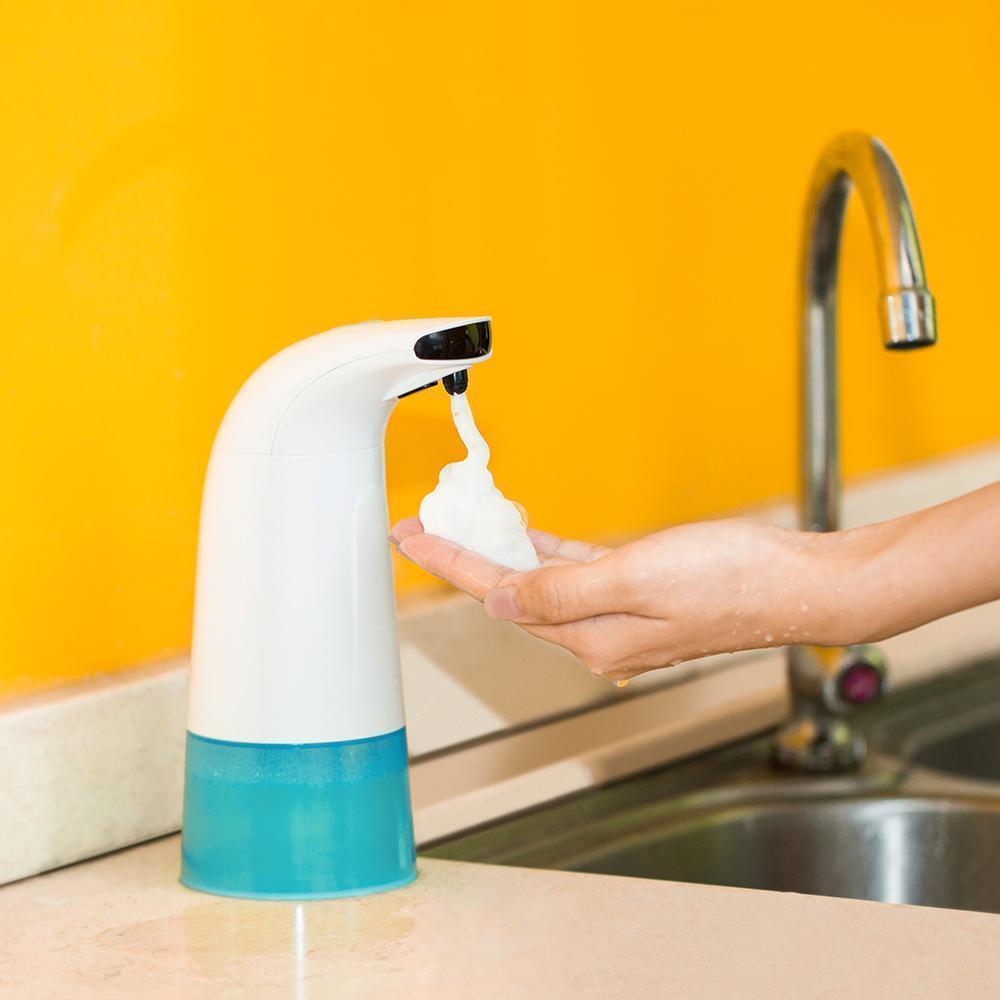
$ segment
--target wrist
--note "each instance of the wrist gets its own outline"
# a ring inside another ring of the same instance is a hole
[[[875,641],[893,633],[891,593],[888,576],[899,533],[897,521],[846,530],[822,533],[800,532],[798,547],[804,562],[796,576],[805,582],[803,602],[815,607],[815,614],[808,616],[806,621],[807,641],[816,645],[843,646]]]

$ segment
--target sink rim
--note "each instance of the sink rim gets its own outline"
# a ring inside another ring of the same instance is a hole
[[[772,818],[791,815],[806,816],[818,826],[829,813],[844,814],[852,816],[875,813],[864,818],[875,819],[914,814],[944,816],[991,815],[1000,820],[1000,795],[982,796],[971,794],[940,794],[929,791],[908,790],[895,794],[847,795],[821,799],[765,798],[750,798],[724,806],[680,811],[667,817],[660,823],[633,824],[613,838],[599,839],[601,847],[585,854],[610,853],[638,844],[670,840],[677,837],[755,816]],[[604,824],[598,824],[592,831],[596,834]],[[572,859],[567,856],[567,867],[572,867]],[[616,818],[608,817],[608,825]]]

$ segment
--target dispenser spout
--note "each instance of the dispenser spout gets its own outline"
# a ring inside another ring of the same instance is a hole
[[[467,368],[454,373],[444,376],[442,383],[449,395],[463,394],[467,391],[469,384],[469,373]]]

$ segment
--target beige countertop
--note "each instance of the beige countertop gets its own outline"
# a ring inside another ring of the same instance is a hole
[[[0,995],[16,998],[272,998],[349,997],[462,998],[707,998],[1000,997],[1000,916],[634,879],[424,860],[419,881],[406,889],[358,899],[289,903],[224,899],[191,892],[177,884],[179,838],[170,837],[0,888]]]

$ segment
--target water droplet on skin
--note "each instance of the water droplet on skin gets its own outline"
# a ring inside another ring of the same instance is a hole
[[[767,633],[764,637],[765,642],[769,643],[773,641],[773,635],[769,633]]]
[[[800,604],[800,610],[803,612],[808,612],[809,608],[809,605],[804,602]]]
[[[669,661],[669,662],[668,666],[672,666],[671,667],[679,665],[682,661],[681,659],[676,659]]]
[[[629,684],[629,679],[623,679],[615,680],[614,683],[618,688],[624,688]]]
[[[739,593],[743,594],[747,593],[748,588],[746,584],[742,584],[739,589]]]

